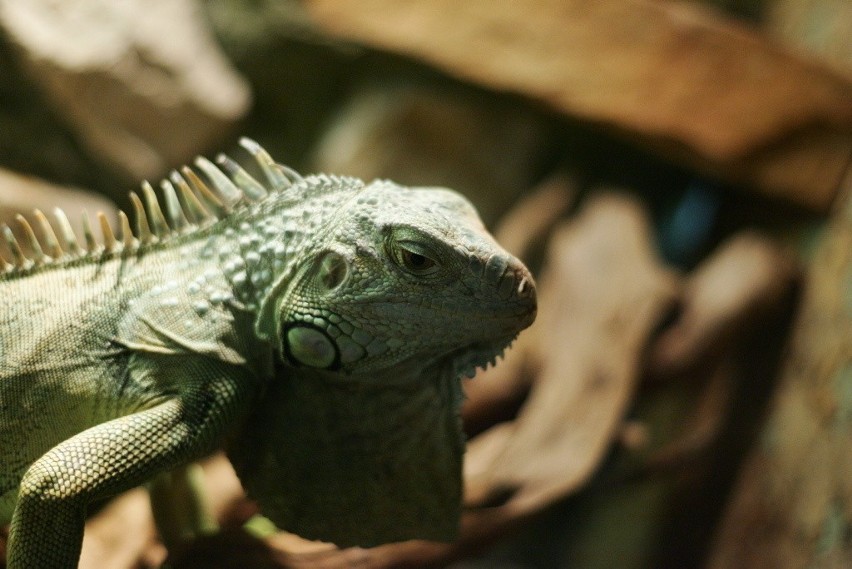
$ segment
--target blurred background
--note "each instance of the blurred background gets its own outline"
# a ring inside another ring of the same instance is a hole
[[[200,470],[222,532],[171,548],[170,565],[180,567],[729,568],[852,567],[852,3],[847,0],[595,0],[361,0],[0,0],[0,220],[59,205],[77,219],[81,210],[115,212],[142,179],[157,180],[196,155],[223,151],[243,160],[237,137],[252,136],[282,162],[304,173],[318,171],[457,188],[472,199],[499,240],[533,267],[540,287],[539,319],[500,364],[466,383],[465,425],[470,441],[465,470],[465,513],[459,540],[453,544],[410,543],[340,551],[329,545],[308,543],[269,527],[243,496],[225,460],[212,456]],[[102,506],[89,522],[81,567],[155,567],[167,556],[154,531],[147,496],[136,490]]]

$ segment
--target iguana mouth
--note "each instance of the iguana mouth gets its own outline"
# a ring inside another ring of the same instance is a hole
[[[486,370],[490,366],[496,365],[498,359],[502,359],[506,350],[510,347],[519,334],[515,334],[496,341],[485,343],[476,342],[452,352],[448,359],[452,364],[453,374],[459,378],[465,377],[474,378],[478,369]]]

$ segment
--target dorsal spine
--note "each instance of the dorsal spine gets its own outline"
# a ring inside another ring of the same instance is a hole
[[[240,143],[251,155],[269,183],[269,189],[255,179],[235,161],[223,154],[216,158],[219,166],[200,156],[194,162],[207,181],[187,166],[171,172],[169,178],[161,182],[166,214],[151,184],[146,181],[141,185],[142,197],[134,191],[129,193],[136,220],[136,233],[132,231],[128,216],[119,210],[118,237],[111,227],[107,214],[99,211],[96,216],[103,237],[100,241],[95,238],[88,215],[83,213],[83,248],[64,212],[58,208],[54,211],[56,229],[40,210],[33,212],[41,237],[41,241],[27,219],[20,215],[15,218],[23,230],[29,255],[24,253],[24,249],[8,225],[3,224],[0,228],[9,253],[0,253],[0,274],[24,271],[50,263],[104,254],[131,253],[144,246],[165,240],[171,236],[188,233],[229,214],[242,203],[263,201],[271,192],[288,189],[294,181],[301,181],[301,176],[290,169],[276,164],[265,150],[253,140],[242,138]]]

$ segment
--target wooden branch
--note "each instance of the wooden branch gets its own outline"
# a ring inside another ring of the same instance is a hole
[[[780,48],[754,31],[693,3],[640,0],[525,0],[496,3],[492,0],[423,0],[400,2],[393,0],[365,0],[355,3],[338,0],[309,0],[306,5],[324,30],[343,38],[421,59],[455,76],[498,90],[518,93],[545,103],[556,111],[610,128],[702,171],[824,211],[830,206],[852,157],[852,79]]]

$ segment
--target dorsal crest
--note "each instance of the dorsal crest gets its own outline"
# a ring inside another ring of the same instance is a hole
[[[290,168],[276,163],[265,149],[251,139],[241,138],[239,143],[254,159],[265,180],[258,181],[234,160],[223,154],[216,158],[217,165],[202,156],[195,159],[196,170],[186,166],[174,171],[160,183],[162,201],[148,181],[142,182],[140,193],[129,192],[135,220],[135,231],[126,213],[119,210],[117,233],[112,227],[106,214],[100,211],[95,215],[102,239],[96,239],[89,216],[84,210],[82,240],[78,237],[63,210],[55,208],[53,224],[40,209],[33,212],[40,239],[30,222],[22,215],[15,216],[24,236],[24,246],[5,223],[0,228],[7,250],[0,253],[0,274],[24,271],[61,261],[115,254],[132,253],[145,246],[163,241],[172,236],[190,233],[224,218],[243,204],[262,201],[271,193],[284,190],[303,180],[302,176]]]

